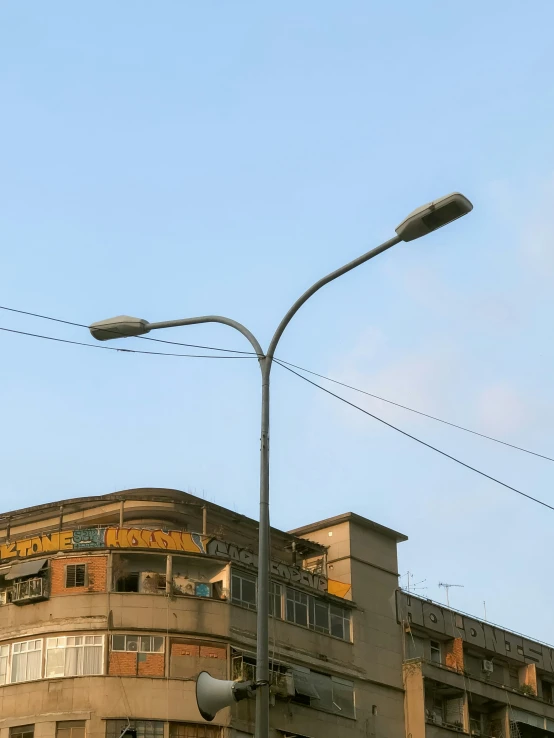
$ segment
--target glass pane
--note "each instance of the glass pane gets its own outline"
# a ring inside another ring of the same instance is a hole
[[[153,651],[156,652],[160,653],[164,651],[164,638],[162,637],[153,637]]]
[[[125,635],[112,635],[112,650],[117,651],[125,651]]]
[[[311,672],[310,677],[319,697],[318,699],[311,699],[311,705],[320,709],[333,712],[335,710],[333,706],[333,686],[331,678],[329,676]]]
[[[346,717],[355,718],[354,692],[353,684],[347,684],[337,680],[333,680],[333,701],[338,709],[334,710]]]
[[[232,579],[232,599],[237,601],[241,601],[241,579],[233,574]]]
[[[126,651],[131,651],[135,652],[138,651],[139,644],[139,640],[137,636],[133,636],[130,635],[126,636]]]
[[[295,605],[295,616],[294,623],[301,625],[308,625],[308,609],[306,604],[302,604],[297,602]]]
[[[242,579],[242,600],[247,603],[256,604],[256,586],[254,582],[247,579]]]
[[[152,640],[150,636],[140,636],[140,650],[141,652],[145,652],[147,653],[152,651],[152,645],[151,640]]]
[[[327,602],[318,599],[314,599],[314,625],[316,629],[326,632],[329,632],[329,606]]]
[[[46,670],[46,676],[47,678],[64,676],[65,652],[63,648],[47,649]]]

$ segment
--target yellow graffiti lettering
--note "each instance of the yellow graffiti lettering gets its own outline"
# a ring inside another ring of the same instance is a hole
[[[150,548],[151,546],[150,536],[151,532],[143,529],[130,529],[128,532],[128,543],[129,547],[146,548]]]
[[[73,549],[73,531],[63,531],[59,533],[59,550],[69,550]]]
[[[26,540],[18,541],[16,544],[17,551],[20,557],[26,557],[29,553],[29,551],[31,544],[30,538]]]
[[[112,548],[125,548],[129,547],[128,538],[128,530],[123,528],[107,528],[105,536],[105,542],[107,547]]]
[[[179,551],[183,550],[183,547],[182,540],[180,532],[176,531],[170,531],[169,535],[171,536],[174,546],[173,545],[174,550],[179,550]]]
[[[42,543],[41,538],[36,537],[31,539],[31,546],[30,544],[31,552],[32,554],[39,553],[41,553],[43,549],[42,547]]]
[[[9,543],[0,545],[0,557],[2,560],[16,557],[17,553],[15,543]]]
[[[59,533],[53,533],[49,535],[45,534],[41,538],[42,551],[57,551],[59,548]]]
[[[175,546],[173,538],[168,534],[160,530],[156,530],[153,534],[154,542],[159,548],[166,549],[174,550]]]

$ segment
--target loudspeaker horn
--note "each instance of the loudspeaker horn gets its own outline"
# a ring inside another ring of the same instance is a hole
[[[213,678],[208,672],[203,671],[197,676],[196,687],[196,699],[198,708],[201,715],[206,721],[213,721],[216,715],[221,709],[250,696],[256,687],[250,682],[237,682]]]

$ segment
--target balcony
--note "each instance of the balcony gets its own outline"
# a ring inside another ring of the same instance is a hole
[[[18,605],[49,599],[45,580],[41,576],[20,581],[14,583],[11,595],[11,602]]]

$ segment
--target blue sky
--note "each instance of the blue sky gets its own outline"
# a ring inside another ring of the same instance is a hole
[[[551,456],[554,416],[552,325],[554,266],[554,94],[552,86],[554,5],[550,2],[445,2],[165,3],[99,1],[92,3],[4,4],[0,10],[0,87],[2,94],[0,165],[0,304],[84,323],[127,312],[155,321],[209,313],[225,314],[246,324],[265,346],[282,315],[301,292],[319,277],[384,240],[410,210],[444,193],[459,189],[474,201],[473,214],[425,239],[398,246],[316,295],[288,328],[278,354],[289,361]],[[2,426],[1,500],[3,509],[139,486],[174,487],[190,491],[254,517],[258,514],[259,377],[256,362],[143,356],[73,347],[2,332],[0,375]],[[272,521],[288,529],[350,509],[410,535],[401,548],[400,569],[426,581],[428,597],[445,599],[438,580],[465,585],[451,592],[451,603],[480,616],[486,600],[488,619],[552,642],[550,571],[553,514],[408,440],[275,367],[272,424]],[[345,397],[511,485],[554,504],[552,463],[515,452],[341,389]],[[242,337],[222,327],[204,326],[166,332],[167,339],[247,350]],[[0,311],[0,326],[88,342],[86,331]],[[151,348],[138,338],[126,346]]]

